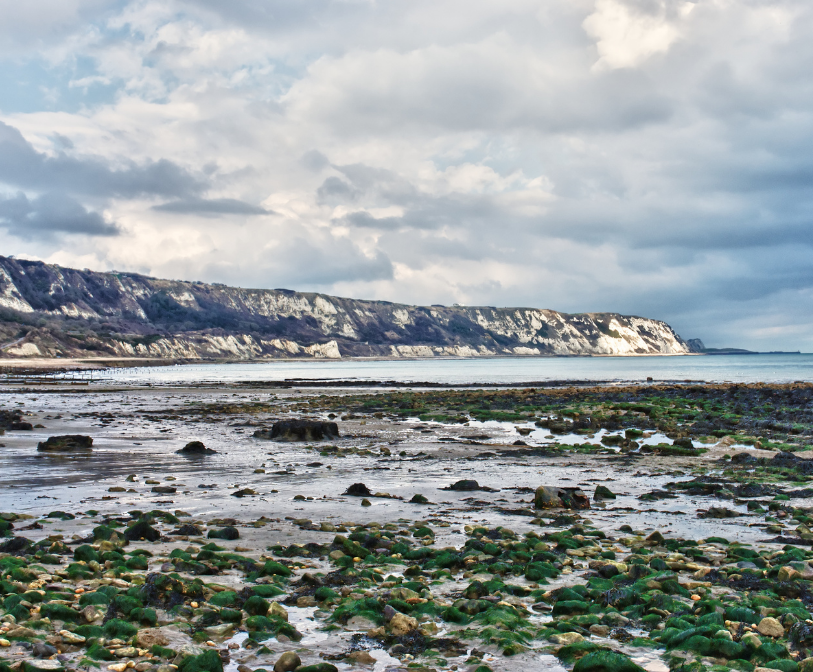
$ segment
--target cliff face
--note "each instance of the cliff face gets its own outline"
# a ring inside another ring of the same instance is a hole
[[[436,356],[689,354],[688,345],[664,322],[612,313],[565,314],[550,310],[523,308],[412,306],[379,301],[362,301],[287,290],[253,290],[200,283],[163,280],[127,273],[99,273],[0,257],[0,331],[2,356],[134,356],[197,359],[219,358],[244,359],[305,357],[330,358],[353,356],[428,357]]]

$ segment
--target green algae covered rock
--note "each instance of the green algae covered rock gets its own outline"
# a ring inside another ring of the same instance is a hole
[[[269,576],[277,575],[278,576],[289,577],[292,573],[290,569],[284,565],[276,561],[268,560],[264,565],[262,571],[262,575]]]
[[[573,668],[573,672],[645,672],[644,669],[636,664],[626,656],[620,653],[604,650],[589,653],[580,659]]]
[[[212,596],[209,600],[210,604],[222,607],[230,607],[235,605],[237,601],[237,593],[233,591],[222,591]]]
[[[247,599],[243,606],[243,607],[250,616],[264,616],[268,613],[270,606],[268,602],[261,597],[255,595]]]
[[[294,672],[338,672],[338,668],[332,664],[326,663],[317,663],[319,664],[301,666],[297,667]]]
[[[178,672],[223,672],[223,666],[221,658],[217,651],[213,650],[208,650],[199,655],[186,658],[179,666]]]
[[[210,530],[207,535],[207,538],[212,539],[235,540],[239,539],[239,532],[234,526],[227,526],[219,529]]]

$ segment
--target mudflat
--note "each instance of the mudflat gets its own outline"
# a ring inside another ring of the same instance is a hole
[[[647,670],[812,669],[813,491],[813,384],[661,384],[432,389],[254,383],[222,385],[116,386],[39,380],[36,385],[8,384],[0,390],[0,512],[0,670],[135,669],[139,672],[294,670]]]

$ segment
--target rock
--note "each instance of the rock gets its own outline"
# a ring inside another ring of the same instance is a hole
[[[757,630],[764,636],[769,637],[778,638],[783,636],[785,631],[782,625],[776,618],[770,617],[764,617],[757,626]]]
[[[749,632],[742,636],[741,641],[742,643],[755,648],[759,648],[762,644],[762,642],[758,635],[752,632]]]
[[[429,504],[431,503],[428,498],[421,494],[414,494],[409,503],[424,504]]]
[[[234,526],[227,526],[220,529],[210,530],[207,535],[207,538],[213,539],[234,540],[239,539],[239,532]]]
[[[9,424],[8,429],[15,431],[33,431],[33,426],[31,423],[22,421],[16,421]]]
[[[270,431],[266,430],[255,431],[254,437],[268,440],[296,442],[301,441],[320,441],[336,439],[340,437],[337,423],[331,422],[300,420],[289,420],[274,423]]]
[[[327,532],[335,532],[337,527],[333,524],[328,522],[323,522],[321,523],[320,524],[320,531]]]
[[[57,649],[53,646],[41,641],[36,641],[33,645],[32,652],[35,657],[40,658],[48,658],[58,653]]]
[[[355,483],[348,487],[348,488],[343,494],[348,496],[365,497],[369,497],[373,496],[369,489],[365,484],[361,483]]]
[[[187,523],[187,524],[182,525],[176,530],[170,533],[170,535],[177,536],[202,536],[203,534],[202,530],[196,525]]]
[[[584,641],[584,637],[578,633],[572,632],[564,633],[551,635],[548,639],[555,644],[566,646],[579,642]]]
[[[361,500],[361,506],[366,507],[372,506],[371,502],[367,499],[366,498]]]
[[[13,555],[22,555],[27,553],[29,548],[32,546],[32,542],[24,537],[13,537],[0,544],[0,553],[5,553]]]
[[[534,508],[539,509],[553,508],[586,509],[590,509],[590,503],[589,499],[581,489],[574,487],[541,486],[535,491]]]
[[[96,609],[93,605],[87,605],[81,612],[82,617],[89,623],[91,623],[96,620],[101,618],[105,615]]]
[[[599,484],[596,488],[594,495],[594,501],[600,501],[604,499],[616,499],[616,495],[612,492],[607,487]]]
[[[38,442],[37,451],[61,451],[84,450],[91,450],[93,440],[91,437],[82,435],[63,435],[49,437],[45,442]]]
[[[118,658],[130,658],[137,657],[138,653],[135,647],[130,646],[128,647],[122,647],[114,650],[113,654]]]
[[[136,644],[141,648],[148,649],[157,646],[165,647],[169,644],[169,640],[159,629],[145,629],[139,630],[136,636]]]
[[[251,496],[259,494],[254,490],[250,488],[245,488],[235,491],[237,492],[232,493],[232,496],[241,498],[245,496]]]
[[[286,609],[281,605],[277,602],[271,602],[269,608],[268,612],[268,616],[278,617],[287,622],[289,619],[289,615]]]
[[[788,581],[796,579],[801,577],[801,573],[795,569],[791,567],[787,566],[782,566],[779,570],[777,577],[779,581]]]
[[[130,541],[138,541],[142,539],[152,542],[158,541],[160,538],[160,532],[144,520],[140,520],[128,528],[123,532],[124,538]]]
[[[206,627],[204,630],[210,637],[226,637],[233,634],[234,629],[234,625],[230,623],[223,624]]]
[[[480,490],[480,484],[475,480],[459,480],[447,488],[448,490],[457,491],[475,491]]]
[[[24,672],[59,672],[65,669],[61,660],[41,659],[43,660],[31,660],[23,661],[20,669]]]
[[[181,449],[175,452],[179,454],[194,456],[197,455],[204,455],[217,454],[217,451],[206,447],[201,441],[193,441],[188,443]]]
[[[610,631],[610,627],[606,625],[594,624],[589,627],[589,632],[597,636],[602,637],[606,637]]]
[[[313,607],[317,606],[317,600],[312,596],[303,596],[298,598],[297,597],[296,606],[300,608],[306,608]]]
[[[158,494],[174,494],[177,492],[177,488],[169,486],[154,486],[151,491]]]
[[[813,657],[809,657],[802,660],[798,662],[799,666],[799,672],[813,672]]]
[[[347,660],[349,660],[356,664],[365,665],[376,665],[377,660],[373,657],[366,651],[354,651],[347,656]]]
[[[354,616],[347,620],[346,629],[353,631],[368,631],[376,627],[376,624],[368,618],[361,616]]]
[[[274,672],[291,672],[301,665],[301,660],[297,653],[292,651],[289,651],[282,654],[273,667]]]
[[[70,644],[81,644],[85,642],[86,638],[82,636],[72,632],[65,630],[61,630],[59,634],[63,642]]]
[[[418,622],[415,618],[396,612],[389,621],[388,628],[394,636],[399,637],[409,633],[418,628]]]

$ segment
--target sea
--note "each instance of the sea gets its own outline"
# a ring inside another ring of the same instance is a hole
[[[122,368],[68,375],[91,377],[94,383],[170,385],[221,384],[261,381],[289,382],[320,381],[427,383],[446,385],[483,385],[548,383],[555,381],[624,383],[629,382],[693,382],[784,383],[813,381],[813,354],[753,354],[747,355],[607,357],[562,357],[442,358],[410,360],[282,360],[262,362],[184,364],[173,366]]]

